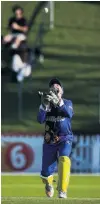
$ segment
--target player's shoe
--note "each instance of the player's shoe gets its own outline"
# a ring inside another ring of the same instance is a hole
[[[49,185],[46,185],[45,188],[45,190],[47,197],[53,197],[54,193],[54,189],[53,186]]]
[[[58,197],[61,198],[67,198],[66,192],[64,192],[60,191]]]

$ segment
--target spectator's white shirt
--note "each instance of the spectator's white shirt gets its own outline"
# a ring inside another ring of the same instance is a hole
[[[12,70],[16,72],[22,71],[24,77],[28,77],[31,73],[31,65],[27,63],[24,63],[21,58],[18,54],[16,54],[13,56],[12,63]]]

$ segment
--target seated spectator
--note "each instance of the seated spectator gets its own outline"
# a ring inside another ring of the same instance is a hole
[[[15,49],[17,49],[19,46],[21,42],[26,40],[26,34],[28,30],[28,27],[26,19],[24,17],[24,13],[23,9],[19,6],[17,6],[17,5],[13,7],[12,10],[14,14],[14,16],[10,18],[8,23],[8,27],[10,31],[10,34],[6,35],[3,39],[3,42],[6,43],[11,43],[12,41],[13,39],[14,41],[12,45],[12,48]]]
[[[12,69],[15,73],[16,72],[17,81],[21,81],[25,78],[23,77],[27,77],[30,76],[32,67],[31,66],[30,62],[29,61],[29,49],[26,44],[21,44],[23,45],[20,45],[18,52],[15,54],[14,55],[12,59]]]

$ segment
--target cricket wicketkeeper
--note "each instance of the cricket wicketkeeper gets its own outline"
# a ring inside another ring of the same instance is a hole
[[[43,147],[42,166],[41,177],[45,186],[46,195],[49,197],[52,197],[54,193],[53,184],[53,174],[55,170],[56,165],[58,162],[58,184],[57,188],[58,192],[58,197],[61,198],[66,198],[67,196],[67,192],[69,181],[71,164],[70,157],[72,147],[73,135],[71,127],[71,119],[73,115],[73,109],[72,102],[69,100],[63,98],[63,87],[61,83],[57,78],[53,78],[49,83],[49,89],[48,93],[46,93],[38,92],[41,97],[41,105],[40,105],[38,114],[37,118],[39,123],[45,123],[45,130]]]

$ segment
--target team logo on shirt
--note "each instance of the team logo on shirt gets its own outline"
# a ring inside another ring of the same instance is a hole
[[[56,116],[47,116],[46,119],[46,121],[56,122],[60,121],[64,121],[66,119],[64,117],[60,116],[54,117]]]
[[[47,124],[45,127],[46,132],[47,130],[48,132],[50,128]]]

